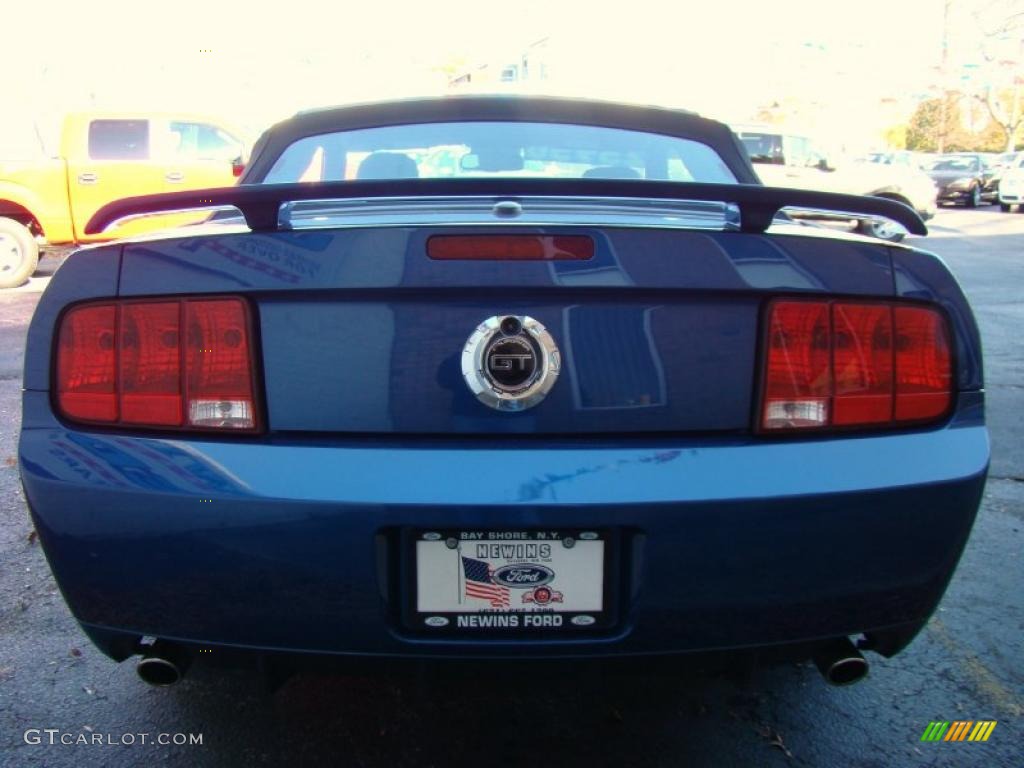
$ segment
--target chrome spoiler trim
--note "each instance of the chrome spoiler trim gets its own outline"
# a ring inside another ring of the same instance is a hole
[[[354,227],[422,227],[500,224],[526,226],[555,225],[740,230],[740,211],[736,206],[719,202],[628,198],[561,196],[524,196],[496,201],[489,197],[403,197],[362,199],[297,201],[281,204],[278,221],[278,230]]]

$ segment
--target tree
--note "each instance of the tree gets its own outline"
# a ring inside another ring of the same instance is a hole
[[[977,129],[970,130],[962,119],[965,105],[970,106],[970,97],[960,93],[950,92],[946,97],[944,111],[941,98],[933,98],[920,102],[905,129],[905,140],[904,145],[907,149],[928,152],[1003,151],[1004,141],[1002,129],[995,121],[989,120]],[[900,148],[901,126],[895,126],[886,131],[885,137],[888,144],[895,148]]]
[[[1024,109],[1022,109],[1022,85],[1024,85],[1024,78],[1017,78],[1013,86],[1000,93],[989,83],[984,93],[975,97],[985,104],[993,121],[1002,131],[1004,138],[1003,151],[1013,151],[1015,147],[1019,130],[1024,124]]]
[[[764,104],[758,107],[753,119],[755,122],[770,125],[781,124],[785,122],[786,118],[786,111],[783,106],[779,101],[775,100],[769,104]]]
[[[907,148],[908,134],[908,127],[905,123],[891,126],[884,131],[883,137],[887,147],[898,150],[902,150]]]
[[[981,32],[979,51],[986,64],[986,81],[975,97],[985,105],[992,119],[1001,129],[1005,138],[1004,151],[1013,151],[1019,130],[1024,126],[1024,31],[1024,4],[1018,1],[1009,6],[1002,3],[986,5],[975,14],[975,20]]]
[[[959,96],[951,93],[942,98],[932,98],[919,103],[912,116],[907,127],[906,138],[906,149],[928,152],[940,151],[940,144],[943,151],[951,151],[953,140],[960,122]]]

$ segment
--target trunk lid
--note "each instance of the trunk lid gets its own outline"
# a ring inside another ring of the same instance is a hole
[[[888,248],[855,238],[820,239],[824,230],[792,226],[776,227],[772,234],[577,226],[532,228],[497,225],[485,227],[396,227],[218,234],[125,244],[120,295],[221,293],[249,295],[258,316],[268,424],[272,431],[324,433],[601,435],[631,433],[742,432],[749,430],[756,392],[761,310],[766,296],[797,293],[891,296],[894,290]],[[468,338],[485,319],[507,315],[528,316],[544,324],[561,353],[561,372],[551,390],[539,405],[517,413],[499,412],[480,403],[465,382],[460,361]],[[437,234],[495,234],[503,232],[584,235],[594,240],[594,257],[584,261],[439,261],[427,257],[427,238]]]

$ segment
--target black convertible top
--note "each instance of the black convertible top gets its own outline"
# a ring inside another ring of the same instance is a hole
[[[744,148],[726,125],[691,112],[651,106],[641,106],[596,100],[520,95],[458,95],[361,104],[305,111],[274,125],[263,134],[254,146],[248,167],[240,180],[241,184],[260,183],[285,149],[299,139],[326,133],[357,129],[423,123],[491,121],[527,121],[596,126],[646,132],[693,140],[708,145],[722,158],[740,184],[759,184],[758,179]]]

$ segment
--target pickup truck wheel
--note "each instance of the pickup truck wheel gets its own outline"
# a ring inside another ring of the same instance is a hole
[[[38,264],[39,251],[37,242],[27,227],[12,219],[0,217],[0,289],[16,287],[24,283],[34,272]]]
[[[906,233],[901,226],[888,220],[866,219],[858,221],[857,231],[862,234],[878,239],[890,242],[900,242],[905,238]]]

